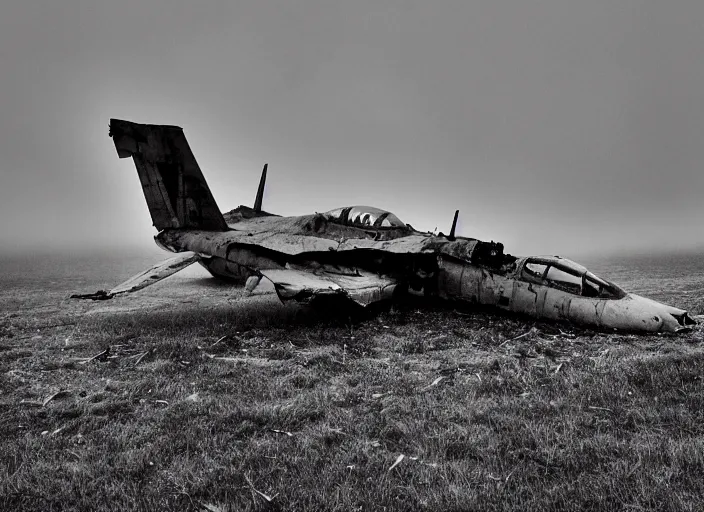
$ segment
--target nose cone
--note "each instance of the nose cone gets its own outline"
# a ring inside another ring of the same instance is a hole
[[[676,332],[689,329],[688,327],[697,323],[689,315],[687,311],[672,307],[635,294],[629,294],[621,299],[608,301],[601,318],[603,327],[635,331],[658,332]]]

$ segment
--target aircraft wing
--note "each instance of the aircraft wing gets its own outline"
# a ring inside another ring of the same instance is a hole
[[[133,292],[144,288],[162,280],[198,261],[200,257],[196,252],[189,252],[180,253],[176,256],[155,265],[147,270],[140,273],[132,277],[108,291],[101,290],[92,294],[76,295],[72,295],[71,298],[77,298],[99,300],[103,300],[110,299],[117,295]]]
[[[317,274],[310,271],[289,269],[267,269],[259,272],[274,284],[277,294],[282,301],[294,299],[299,302],[307,302],[316,297],[327,295],[338,295],[345,296],[360,305],[365,306],[378,301],[391,298],[397,283],[395,279],[363,271],[357,271],[355,275],[324,272]]]

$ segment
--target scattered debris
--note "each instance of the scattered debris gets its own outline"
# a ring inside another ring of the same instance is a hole
[[[400,454],[396,459],[395,462],[391,465],[387,471],[388,472],[392,471],[396,466],[397,466],[404,460],[405,456],[404,454]]]
[[[602,407],[594,406],[588,406],[588,409],[605,411],[609,412],[613,412],[612,409]]]
[[[139,355],[138,359],[136,360],[134,365],[136,366],[139,365],[142,360],[150,354],[152,353],[153,349],[151,349]]]
[[[44,407],[45,406],[54,399],[59,398],[66,395],[70,393],[70,391],[68,390],[60,390],[45,398],[41,405]]]
[[[433,382],[419,390],[421,392],[423,392],[435,386],[441,382],[443,380],[447,378],[448,377],[442,376],[436,378]]]
[[[523,334],[520,335],[513,338],[508,339],[501,343],[500,346],[501,346],[508,342],[515,341],[530,335],[534,335],[539,333],[538,329],[534,327],[531,327],[531,329]]]
[[[223,508],[212,504],[201,502],[199,502],[199,504],[203,509],[208,511],[211,512],[225,512],[226,509]]]
[[[213,346],[217,345],[223,341],[227,339],[228,339],[228,335],[224,335],[216,341],[209,346],[211,347],[215,347]]]
[[[103,361],[107,359],[107,357],[110,353],[110,347],[108,346],[104,351],[91,357],[86,360],[80,361],[79,364],[86,364],[95,360]]]
[[[247,483],[251,488],[251,489],[268,502],[271,503],[278,494],[278,493],[272,496],[268,496],[268,495],[256,489],[251,481],[245,473],[244,475],[243,475]]]

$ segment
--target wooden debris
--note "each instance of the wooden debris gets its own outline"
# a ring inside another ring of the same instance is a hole
[[[280,434],[284,434],[289,437],[292,437],[293,435],[292,433],[287,431],[275,429],[270,429],[271,431],[272,432]]]
[[[110,347],[108,346],[105,350],[100,353],[93,356],[86,360],[79,362],[79,364],[86,364],[93,361],[94,360],[105,360],[109,354],[110,352]]]

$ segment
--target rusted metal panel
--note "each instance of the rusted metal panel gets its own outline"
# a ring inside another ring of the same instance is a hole
[[[538,317],[538,307],[539,287],[535,286],[531,283],[527,283],[520,281],[515,281],[514,285],[512,301],[511,307],[511,311],[528,315],[534,317]]]
[[[352,276],[332,274],[317,275],[305,270],[283,269],[267,269],[261,271],[261,274],[272,282],[278,295],[281,300],[296,300],[300,302],[307,302],[313,298],[325,295],[343,295],[363,306],[391,297],[396,285],[396,281],[369,273]]]
[[[480,302],[483,304],[497,306],[503,309],[510,309],[513,290],[513,280],[502,275],[484,270],[483,275],[482,286],[480,292]]]
[[[570,302],[572,297],[564,291],[542,286],[534,286],[534,289],[539,290],[538,305],[538,315],[549,320],[568,320],[568,315]]]
[[[462,298],[461,292],[462,286],[462,274],[466,265],[452,261],[449,261],[442,258],[438,258],[438,264],[439,268],[438,275],[438,292],[441,298]]]
[[[464,299],[473,303],[478,303],[481,295],[481,288],[484,277],[484,270],[475,266],[465,264],[465,269],[461,277],[461,293]]]
[[[572,322],[576,324],[599,327],[602,323],[602,315],[607,304],[607,300],[597,299],[591,299],[580,297],[574,297],[569,299],[568,314],[568,319]]]
[[[361,250],[377,251],[392,254],[443,254],[467,262],[471,261],[473,252],[478,242],[474,240],[459,239],[455,241],[440,240],[432,235],[413,235],[391,240],[355,239],[332,239],[287,232],[279,226],[277,230],[270,230],[260,225],[269,223],[269,217],[246,220],[247,227],[256,221],[256,229],[239,229],[220,232],[193,230],[184,231],[178,230],[166,230],[158,235],[159,242],[177,250],[187,250],[226,257],[229,246],[233,245],[257,247],[291,256],[312,253],[343,252]]]
[[[392,253],[412,253],[433,252],[427,248],[427,237],[421,236],[414,236],[392,241],[375,241],[371,240],[337,241],[325,238],[277,232],[264,231],[256,232],[245,230],[232,230],[224,232],[215,232],[195,230],[183,231],[176,231],[168,230],[158,235],[159,240],[166,245],[182,250],[189,250],[216,255],[220,257],[227,257],[227,248],[233,244],[256,247],[265,249],[288,255],[294,255],[334,251],[339,252],[360,249],[376,250]]]
[[[248,267],[222,258],[212,257],[205,257],[200,259],[199,263],[215,277],[225,278],[231,281],[238,282],[242,282],[253,274],[252,267]]]

